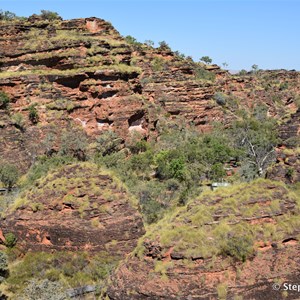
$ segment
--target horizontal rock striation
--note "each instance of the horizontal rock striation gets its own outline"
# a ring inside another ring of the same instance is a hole
[[[27,132],[39,132],[39,137],[45,139],[51,127],[79,126],[92,138],[99,136],[103,131],[113,130],[125,141],[134,130],[138,130],[145,139],[153,139],[160,133],[162,124],[183,122],[189,126],[194,126],[203,132],[209,131],[215,122],[222,122],[226,127],[237,117],[236,112],[243,109],[251,110],[258,104],[263,105],[271,115],[281,120],[291,113],[296,111],[296,99],[299,92],[299,73],[292,71],[266,71],[255,74],[232,75],[215,65],[207,66],[182,57],[166,47],[154,48],[145,44],[131,42],[121,36],[109,22],[96,18],[48,21],[35,16],[24,21],[0,22],[0,90],[6,92],[10,98],[9,112],[0,107],[0,140],[7,140],[13,131],[19,141],[23,141],[18,154],[10,143],[0,144],[0,155],[11,161],[16,154],[22,162],[22,170],[26,170],[30,164],[28,160],[46,151],[41,145],[37,151],[27,148],[33,141]],[[39,116],[39,123],[34,125],[29,119],[29,109],[33,104],[36,108]],[[23,117],[22,128],[15,126],[11,120],[16,113]],[[221,93],[225,99],[222,105],[218,104],[215,99],[216,93]]]
[[[234,299],[240,297],[244,299],[283,299],[282,291],[274,291],[271,285],[277,282],[296,282],[299,277],[299,225],[299,195],[288,190],[284,184],[262,180],[258,180],[251,184],[244,184],[205,193],[198,199],[190,202],[187,206],[179,209],[158,222],[140,241],[136,250],[123,262],[112,276],[108,291],[109,298],[114,300],[139,299]],[[298,299],[297,292],[290,291],[285,295],[289,299]]]
[[[4,234],[12,233],[18,238],[18,247],[27,251],[48,251],[52,250],[77,251],[107,251],[121,255],[132,251],[136,245],[137,239],[144,234],[143,222],[134,201],[121,184],[110,175],[100,170],[94,165],[87,163],[66,165],[63,169],[52,172],[45,177],[37,181],[35,185],[17,199],[10,212],[6,216],[5,220],[1,221],[0,227]]]

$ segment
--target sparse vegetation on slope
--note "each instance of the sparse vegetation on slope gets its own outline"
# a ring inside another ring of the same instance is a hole
[[[135,248],[138,239],[147,231],[134,252],[123,261],[107,286],[112,299],[133,300],[147,298],[187,300],[188,296],[235,299],[234,288],[256,292],[257,286],[249,281],[265,284],[292,257],[299,257],[299,170],[299,73],[292,71],[264,71],[253,65],[253,71],[232,75],[212,63],[211,57],[205,56],[198,63],[178,51],[173,51],[164,40],[156,48],[153,41],[139,42],[132,36],[123,37],[106,21],[96,18],[89,18],[63,21],[55,12],[47,11],[22,19],[8,12],[0,11],[0,30],[5,37],[0,42],[1,53],[0,76],[0,157],[0,194],[1,225],[0,230],[0,290],[13,299],[68,299],[67,290],[91,285],[95,298],[104,285],[103,280],[114,270],[118,261]],[[290,268],[294,273],[296,263],[292,262]],[[265,266],[258,272],[256,264]],[[265,176],[279,181],[264,180]],[[256,293],[248,298],[255,299]]]

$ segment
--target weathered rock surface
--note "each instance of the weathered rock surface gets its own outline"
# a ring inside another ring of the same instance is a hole
[[[179,209],[169,216],[167,216],[151,229],[140,242],[136,250],[126,261],[121,263],[117,271],[112,275],[108,293],[109,298],[114,300],[139,299],[239,299],[283,299],[284,295],[288,299],[299,299],[299,293],[292,291],[287,293],[273,290],[272,285],[278,281],[291,283],[298,282],[300,274],[299,266],[299,194],[289,191],[286,186],[275,182],[260,180],[250,184],[246,184],[203,194],[200,198],[189,203],[186,207]]]
[[[268,173],[268,177],[272,179],[283,181],[287,183],[294,183],[300,181],[300,109],[294,114],[293,114],[289,120],[279,127],[280,137],[282,141],[282,145],[277,150],[277,161],[275,165],[271,169]]]
[[[143,222],[138,210],[134,205],[134,201],[118,181],[110,175],[100,170],[94,165],[86,163],[66,165],[63,169],[53,172],[36,182],[35,186],[19,197],[11,211],[0,223],[0,227],[5,234],[12,232],[18,239],[18,246],[24,250],[41,251],[60,250],[85,251],[107,251],[121,255],[128,253],[134,249],[138,238],[144,234]]]
[[[39,155],[58,149],[63,128],[81,127],[92,140],[108,129],[115,131],[123,142],[136,130],[146,139],[155,138],[168,123],[192,125],[202,132],[209,131],[217,120],[227,127],[236,117],[237,110],[251,111],[257,106],[282,123],[279,130],[283,143],[278,149],[277,163],[268,174],[270,178],[291,183],[300,181],[299,146],[299,112],[300,72],[281,70],[234,76],[214,65],[205,66],[180,57],[170,50],[128,42],[106,21],[94,18],[50,22],[33,17],[25,21],[0,23],[0,89],[10,96],[9,109],[0,109],[0,158],[16,164],[24,174]],[[240,296],[244,299],[297,299],[300,294],[291,292],[287,295],[272,290],[272,285],[278,278],[283,282],[299,283],[299,191],[288,190],[286,186],[267,181],[259,181],[253,184],[204,195],[164,219],[150,229],[133,254],[123,262],[111,278],[108,295],[112,299],[189,299],[211,299]],[[84,163],[73,165],[53,172],[39,181],[18,199],[16,205],[0,223],[0,242],[4,244],[5,234],[12,232],[18,237],[18,247],[26,251],[50,251],[61,250],[98,252],[103,250],[120,256],[130,252],[135,248],[138,239],[145,233],[141,217],[125,189],[110,175],[92,165]],[[40,117],[37,125],[29,120],[29,108],[34,104]],[[56,138],[50,150],[45,142],[49,134]],[[215,93],[220,93],[225,102],[221,105],[215,101]]]
[[[233,76],[216,66],[204,66],[189,59],[184,59],[174,53],[170,49],[160,48],[155,49],[144,44],[130,44],[106,21],[95,18],[90,18],[51,22],[37,18],[31,18],[26,21],[4,22],[0,23],[0,89],[7,93],[11,100],[9,112],[5,110],[0,110],[0,139],[6,142],[0,144],[0,155],[13,163],[13,157],[17,157],[24,171],[28,168],[35,156],[45,152],[42,142],[39,149],[31,149],[32,136],[37,135],[44,140],[51,126],[55,128],[64,127],[66,123],[77,124],[91,137],[95,137],[107,130],[114,130],[122,139],[126,139],[135,130],[139,130],[148,140],[158,135],[162,124],[166,124],[174,120],[182,119],[185,123],[194,125],[201,131],[209,131],[215,121],[220,121],[226,126],[236,117],[235,113],[237,109],[252,109],[257,104],[263,104],[267,109],[269,114],[279,119],[296,111],[296,97],[299,93],[300,76],[298,72],[279,70],[241,76]],[[35,105],[39,115],[39,124],[32,124],[28,118],[30,105]],[[216,103],[214,96],[218,91],[226,96],[226,106],[221,106]],[[14,125],[12,120],[17,113],[23,117],[22,130]]]

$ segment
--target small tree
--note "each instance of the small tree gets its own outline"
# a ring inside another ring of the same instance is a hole
[[[258,70],[258,65],[257,64],[253,64],[252,67],[251,67],[253,72],[256,73]]]
[[[31,105],[30,105],[28,109],[29,111],[29,117],[28,115],[30,122],[31,120],[32,124],[34,124],[38,123],[39,119],[38,111],[37,110],[35,105],[33,104]]]
[[[19,176],[19,172],[16,166],[8,163],[2,163],[4,164],[0,164],[0,180],[8,190],[11,190],[13,186],[17,183]]]
[[[169,45],[166,43],[168,42],[162,41],[160,42],[159,43],[159,49],[162,50],[167,51],[171,51],[171,49]]]
[[[223,62],[222,64],[224,68],[228,67],[228,63],[227,62]]]
[[[150,40],[145,40],[145,43],[147,46],[154,47],[154,41]]]
[[[238,74],[238,75],[243,76],[248,74],[248,72],[244,69],[240,70],[240,72]]]
[[[64,155],[68,155],[73,157],[76,158],[81,161],[85,161],[87,156],[86,150],[87,151],[88,140],[86,135],[84,131],[79,129],[71,130],[69,130],[64,132],[61,139],[61,147],[60,154]]]
[[[49,20],[60,20],[62,19],[57,12],[53,12],[48,10],[41,10],[41,14],[40,15],[42,19]]]
[[[137,43],[138,43],[136,39],[136,38],[133,37],[129,35],[128,34],[125,38],[126,42],[130,44],[134,44],[133,45]]]
[[[264,175],[267,168],[275,158],[275,147],[278,143],[278,139],[276,129],[276,124],[274,120],[267,117],[265,112],[265,117],[262,119],[262,112],[258,113],[256,110],[253,115],[246,117],[242,120],[237,121],[233,123],[233,128],[231,134],[237,148],[241,150],[244,154],[244,156],[241,170],[244,170],[244,176],[248,179],[252,179],[256,177],[260,177]]]
[[[103,132],[97,139],[97,149],[100,155],[104,156],[109,155],[121,149],[121,144],[123,140],[113,131],[111,130],[110,130]]]
[[[14,12],[0,10],[0,21],[3,20],[1,21],[6,21],[13,20],[17,18],[16,14],[12,13]]]
[[[200,59],[200,61],[202,61],[207,64],[211,64],[212,63],[212,59],[208,56],[202,56]]]

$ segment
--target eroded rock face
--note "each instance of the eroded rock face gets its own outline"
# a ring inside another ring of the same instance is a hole
[[[282,282],[297,283],[299,279],[299,271],[298,269],[300,248],[298,244],[297,246],[287,246],[283,249],[279,250],[269,249],[245,264],[237,264],[233,265],[227,264],[221,259],[203,262],[202,260],[190,262],[188,269],[184,260],[171,260],[172,267],[166,271],[166,276],[154,273],[155,265],[151,259],[146,259],[142,260],[132,257],[128,263],[121,262],[117,274],[114,275],[112,283],[108,291],[109,299],[118,300],[122,299],[127,300],[131,299],[136,300],[152,299],[157,300],[163,299],[178,300],[194,299],[199,300],[219,299],[223,287],[227,299],[233,299],[238,295],[244,299],[274,299],[279,300],[284,299],[284,294],[280,291],[273,290],[274,278],[282,280]],[[299,294],[295,291],[290,291],[288,295],[287,299],[299,299]],[[207,270],[207,264],[213,265],[212,270]],[[287,268],[286,272],[283,272],[283,265]],[[168,262],[165,262],[166,268],[168,268]],[[225,289],[228,284],[229,288]],[[225,282],[224,286],[221,284]]]
[[[203,132],[211,130],[214,122],[221,122],[227,127],[236,117],[235,112],[240,109],[252,110],[257,104],[264,105],[270,115],[280,119],[288,113],[294,113],[296,109],[295,100],[299,90],[300,77],[298,72],[279,70],[241,76],[233,76],[216,66],[202,66],[189,59],[183,59],[168,49],[153,48],[149,46],[130,44],[116,31],[110,23],[98,18],[90,18],[51,22],[32,17],[26,21],[4,22],[0,23],[0,31],[2,38],[0,42],[1,55],[0,60],[0,90],[6,92],[11,100],[9,111],[0,109],[0,139],[8,142],[0,143],[0,154],[11,162],[16,154],[25,173],[34,157],[45,152],[41,145],[38,150],[29,148],[34,141],[30,132],[35,132],[43,142],[47,135],[49,127],[62,128],[68,124],[80,126],[90,137],[95,138],[107,130],[113,130],[125,141],[136,129],[146,139],[153,139],[161,132],[161,125],[179,121],[194,126]],[[39,124],[30,123],[28,110],[31,105],[35,105],[39,115]],[[23,119],[22,131],[11,123],[15,114],[21,115]],[[215,93],[223,93],[226,97],[225,106],[218,105],[214,99]],[[16,143],[9,142],[11,136],[15,136]]]
[[[122,299],[210,299],[242,297],[246,299],[282,299],[285,295],[289,299],[298,299],[299,295],[295,292],[272,291],[272,284],[278,281],[291,283],[296,282],[300,275],[298,266],[300,250],[299,241],[299,212],[299,194],[290,192],[285,185],[265,180],[259,180],[252,183],[218,190],[214,192],[205,193],[198,199],[189,203],[186,207],[179,209],[162,220],[146,234],[133,254],[119,266],[118,270],[112,275],[108,293],[109,298],[115,300]]]
[[[136,206],[124,187],[112,176],[100,170],[94,164],[83,163],[79,164],[68,165],[61,169],[53,172],[36,182],[34,187],[18,198],[14,206],[1,223],[0,227],[4,233],[13,232],[18,239],[18,247],[24,250],[41,251],[59,250],[84,251],[108,251],[120,256],[133,250],[139,237],[144,234],[143,222]]]
[[[288,183],[295,183],[300,181],[300,109],[294,114],[292,115],[290,119],[279,127],[280,137],[282,141],[282,145],[277,149],[277,161],[275,165],[271,169],[268,173],[267,176],[272,179],[279,180]]]

